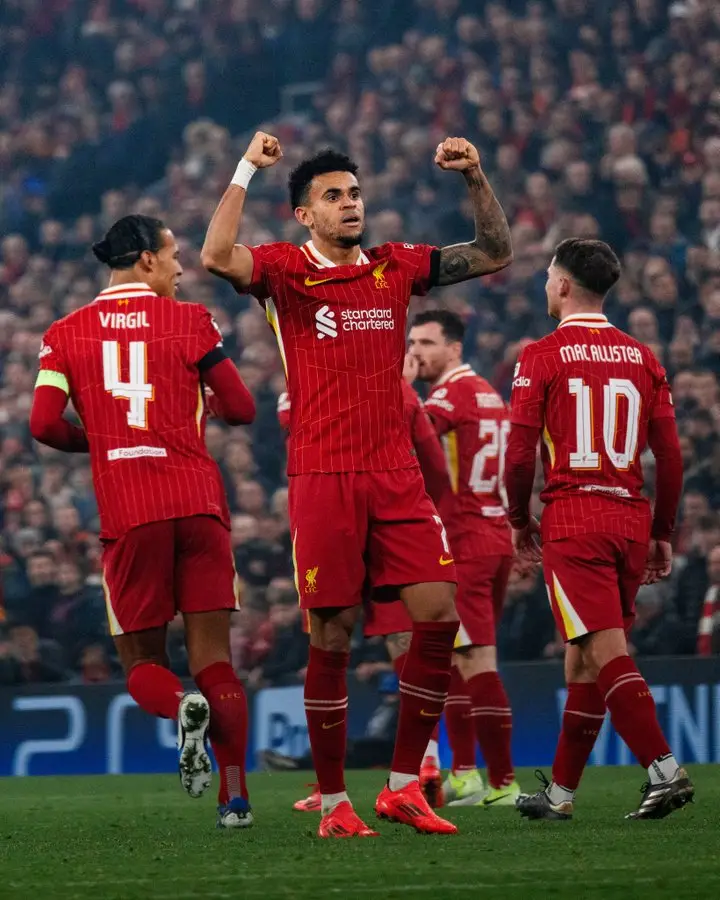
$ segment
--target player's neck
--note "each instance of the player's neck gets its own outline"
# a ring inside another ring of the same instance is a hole
[[[144,284],[149,286],[147,280],[136,272],[134,269],[124,269],[122,270],[115,270],[111,272],[110,278],[108,286],[110,288],[122,286],[128,284]]]
[[[602,305],[593,304],[589,304],[585,302],[571,301],[562,307],[560,318],[560,323],[571,316],[586,315],[604,315]]]
[[[312,235],[312,243],[315,249],[324,257],[337,266],[352,265],[356,264],[361,252],[360,246],[344,247],[324,240],[316,235]]]
[[[461,359],[457,359],[447,364],[435,380],[432,385],[434,387],[441,383],[449,375],[465,365],[464,361]]]

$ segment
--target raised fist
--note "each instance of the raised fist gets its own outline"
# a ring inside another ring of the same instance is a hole
[[[447,137],[442,143],[438,145],[434,161],[442,169],[462,172],[472,168],[480,166],[480,157],[476,147],[464,138]]]
[[[251,141],[244,155],[244,159],[251,163],[258,169],[263,168],[270,167],[276,164],[283,156],[278,139],[272,135],[262,132],[257,132]]]

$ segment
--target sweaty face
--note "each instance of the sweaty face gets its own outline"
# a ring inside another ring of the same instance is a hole
[[[349,172],[334,172],[317,176],[313,179],[309,192],[307,204],[296,209],[296,218],[315,235],[322,240],[345,248],[359,245],[362,239],[365,222],[365,210],[357,178]]]
[[[158,294],[162,296],[175,297],[180,278],[183,274],[183,270],[179,260],[179,249],[173,233],[167,228],[163,233],[163,243],[159,251],[154,254],[143,254],[149,271],[146,278],[149,287]]]
[[[449,343],[445,337],[439,324],[434,322],[416,326],[411,329],[408,341],[408,350],[418,361],[418,378],[423,381],[433,382],[438,380],[448,365],[456,360],[460,346],[456,343]]]

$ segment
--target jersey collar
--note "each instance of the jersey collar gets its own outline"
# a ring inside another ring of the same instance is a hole
[[[300,247],[302,251],[313,264],[320,268],[335,268],[337,265],[318,251],[311,239]],[[364,251],[361,250],[355,265],[369,264],[369,260]]]
[[[592,313],[580,313],[566,316],[560,323],[559,328],[570,325],[593,328],[612,327],[607,318],[604,314]]]
[[[446,373],[437,381],[434,387],[438,387],[446,383],[457,375],[467,375],[474,374],[471,365],[467,364],[462,364]]]
[[[112,286],[105,289],[96,297],[95,302],[102,300],[125,299],[147,296],[158,296],[146,283],[138,282]]]

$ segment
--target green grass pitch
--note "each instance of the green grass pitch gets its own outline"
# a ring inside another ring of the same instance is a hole
[[[463,898],[490,897],[647,898],[717,897],[720,887],[720,766],[693,766],[697,802],[659,822],[626,822],[622,815],[636,806],[644,773],[638,768],[590,769],[584,782],[574,822],[523,822],[512,809],[458,809],[445,812],[461,828],[460,836],[447,838],[421,836],[402,826],[379,822],[380,839],[320,841],[314,837],[317,815],[291,812],[291,803],[304,794],[304,778],[298,774],[256,774],[250,779],[257,826],[246,832],[221,832],[214,828],[214,797],[190,801],[172,776],[0,779],[0,899],[189,900],[193,898],[238,898],[242,900],[344,898]],[[348,783],[358,811],[373,823],[372,804],[384,772],[351,772]],[[522,787],[534,790],[536,782],[529,771],[520,772]]]

